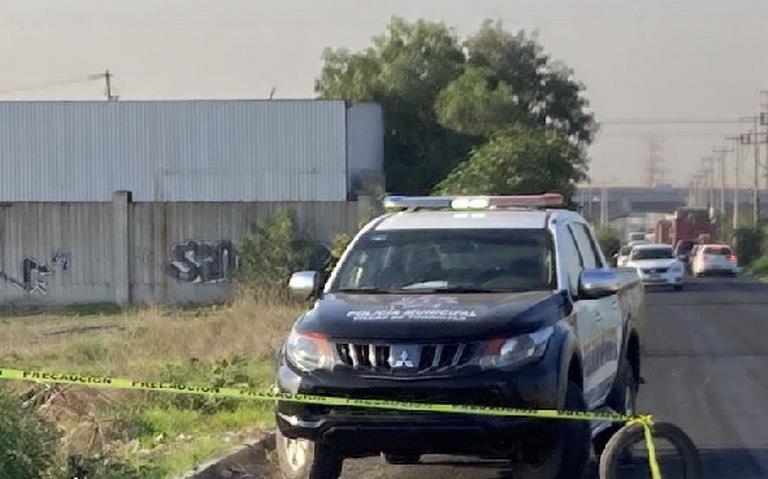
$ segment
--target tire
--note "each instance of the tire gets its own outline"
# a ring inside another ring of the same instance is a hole
[[[607,399],[606,405],[616,412],[620,414],[632,415],[636,413],[637,396],[639,387],[639,383],[634,374],[632,366],[628,358],[624,357],[621,363],[617,379],[612,390]],[[596,455],[600,456],[609,440],[621,429],[622,424],[617,423],[598,434],[593,440],[593,447]],[[629,459],[625,456],[624,460]]]
[[[608,442],[600,459],[599,470],[599,478],[604,479],[617,479],[626,475],[620,475],[621,456],[635,444],[644,440],[644,431],[642,425],[634,424],[623,427]],[[654,438],[663,438],[673,445],[682,460],[683,466],[683,475],[681,479],[699,479],[703,476],[701,459],[698,450],[692,440],[678,427],[670,423],[655,423],[652,428]]]
[[[521,462],[514,465],[515,478],[519,477],[535,479],[568,479],[579,478],[583,476],[590,458],[591,427],[588,421],[564,420],[555,420],[554,441],[546,451],[540,451],[538,459],[532,462]],[[586,403],[581,388],[574,383],[569,383],[562,409],[581,411],[586,410]]]
[[[685,287],[681,284],[677,284],[673,286],[674,291],[682,291],[684,288]]]
[[[306,439],[291,439],[284,436],[278,428],[276,435],[276,446],[280,471],[283,479],[338,479],[341,474],[343,462],[343,457],[331,449],[327,447]]]

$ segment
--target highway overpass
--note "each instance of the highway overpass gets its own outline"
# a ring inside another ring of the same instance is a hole
[[[607,220],[611,221],[624,217],[645,213],[672,213],[679,207],[690,205],[705,207],[709,205],[710,197],[708,190],[700,191],[697,198],[693,198],[689,188],[677,187],[654,187],[600,186],[580,186],[577,190],[574,199],[582,208],[583,213],[594,223],[600,223],[602,204],[607,205]],[[739,192],[739,201],[740,207],[745,215],[751,215],[752,191],[741,188]],[[734,196],[734,188],[725,188],[725,202],[727,211],[731,212],[733,208]],[[768,205],[768,190],[759,190],[759,201],[761,205]],[[720,189],[715,189],[713,193],[714,197],[714,206],[717,211],[720,206]],[[768,215],[768,211],[763,211],[763,215]]]

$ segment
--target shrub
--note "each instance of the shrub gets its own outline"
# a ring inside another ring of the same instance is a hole
[[[735,232],[735,242],[734,246],[738,254],[740,263],[744,265],[749,265],[760,257],[763,250],[765,235],[764,231],[758,228],[748,226],[738,228]]]
[[[166,476],[161,469],[155,466],[146,464],[142,465],[134,465],[116,461],[112,461],[99,458],[85,458],[73,456],[68,457],[67,478],[108,479],[161,479]]]
[[[50,477],[56,460],[57,447],[59,436],[55,427],[39,415],[33,409],[24,407],[20,401],[8,390],[0,387],[0,477],[4,478],[25,479],[36,479]]]
[[[328,261],[329,252],[325,247],[312,240],[298,228],[294,214],[288,210],[280,210],[273,216],[268,218],[260,224],[256,224],[241,240],[238,248],[241,260],[239,274],[240,280],[259,289],[280,290],[285,286],[292,272],[305,269],[322,270]]]
[[[602,228],[597,231],[597,239],[601,248],[603,253],[610,262],[614,255],[618,253],[621,247],[621,240],[618,233],[613,228]]]
[[[749,271],[756,276],[761,277],[768,277],[768,254],[765,254],[753,262],[749,268]]]

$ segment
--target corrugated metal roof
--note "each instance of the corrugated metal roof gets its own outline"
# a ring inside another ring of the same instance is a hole
[[[348,194],[346,108],[342,101],[288,100],[271,101],[249,100],[204,100],[196,101],[43,102],[0,102],[0,201],[110,201],[115,190],[131,190],[134,201],[343,201]]]

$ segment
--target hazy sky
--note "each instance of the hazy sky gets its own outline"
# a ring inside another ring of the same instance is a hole
[[[539,30],[542,43],[552,56],[567,63],[587,87],[586,93],[599,120],[638,118],[735,119],[758,111],[761,89],[768,89],[768,0],[379,0],[0,0],[0,99],[97,99],[103,96],[103,85],[97,81],[21,91],[14,89],[58,82],[111,68],[117,93],[124,99],[265,98],[274,85],[277,98],[311,97],[324,46],[358,48],[368,45],[371,36],[381,32],[391,15],[444,21],[463,36],[475,31],[484,18],[501,19],[508,29]],[[649,133],[660,137],[668,180],[685,183],[700,164],[700,158],[722,143],[723,134],[737,132],[739,125],[717,124],[704,125],[620,126],[606,124],[592,150],[591,175],[595,181],[642,182]]]

